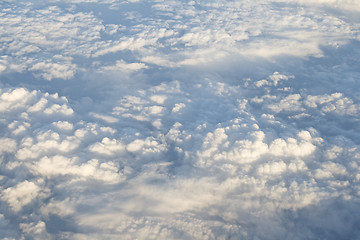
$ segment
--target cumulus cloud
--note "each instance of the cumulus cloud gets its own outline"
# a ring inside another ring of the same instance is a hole
[[[113,183],[119,182],[121,179],[121,175],[117,171],[118,169],[114,163],[108,162],[99,164],[98,160],[92,159],[87,162],[80,165],[76,164],[77,160],[76,158],[69,159],[60,155],[56,155],[50,158],[46,157],[42,158],[28,168],[34,173],[44,177],[49,178],[60,176],[65,176],[69,175],[78,178],[81,180],[89,178],[93,178],[102,181]]]
[[[30,67],[29,70],[34,71],[41,71],[41,75],[44,79],[48,80],[52,80],[54,78],[69,79],[73,77],[75,73],[76,65],[70,63],[70,64],[49,63],[39,62]]]
[[[45,190],[36,184],[32,182],[26,181],[20,183],[13,187],[6,188],[2,193],[1,198],[3,201],[7,202],[11,209],[16,212],[20,211],[22,208],[30,203],[34,200],[46,196],[46,192],[42,192]]]
[[[1,145],[0,149],[0,153],[2,154],[8,152],[14,152],[16,150],[17,146],[16,141],[14,139],[8,138],[0,138],[0,144],[1,142],[0,147]]]
[[[112,139],[112,140],[106,137],[100,142],[90,146],[89,149],[91,151],[96,153],[100,155],[111,155],[109,156],[121,154],[125,149],[125,147],[122,143],[117,141],[116,139]]]
[[[36,91],[29,92],[29,91],[23,88],[18,88],[13,90],[9,90],[6,92],[2,92],[1,95],[1,104],[0,111],[4,112],[8,112],[15,109],[20,108],[21,108],[28,102],[32,99],[35,94],[36,96]]]

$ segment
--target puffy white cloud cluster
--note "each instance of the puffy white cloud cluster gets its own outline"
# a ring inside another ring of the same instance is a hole
[[[1,50],[2,54],[2,72],[30,72],[49,81],[54,78],[71,79],[80,68],[74,62],[73,57],[78,56],[88,56],[90,53],[88,43],[100,38],[100,32],[104,27],[99,20],[89,13],[78,12],[78,13],[64,12],[61,8],[54,6],[44,7],[37,9],[35,3],[26,4],[22,2],[16,4],[9,4],[8,8],[2,8],[1,25],[2,30],[0,40],[2,44]]]
[[[360,100],[357,94],[359,90],[359,20],[351,14],[359,10],[355,1],[242,1],[140,1],[94,0],[62,1],[52,0],[45,3],[37,1],[6,1],[0,4],[0,135],[0,238],[6,239],[356,239],[360,237],[358,212],[360,208]]]
[[[305,57],[314,56],[322,56],[323,52],[321,48],[325,46],[341,46],[353,39],[358,39],[358,24],[353,21],[347,21],[334,15],[322,14],[311,6],[311,1],[296,1],[292,4],[300,4],[295,8],[283,1],[275,1],[280,5],[275,5],[274,1],[246,1],[239,2],[231,1],[209,2],[203,3],[193,1],[187,2],[169,1],[165,2],[149,1],[67,1],[62,5],[57,1],[50,1],[47,5],[36,2],[5,2],[1,12],[1,34],[0,38],[2,55],[0,62],[0,71],[4,73],[21,72],[29,72],[36,76],[47,80],[58,79],[70,79],[85,71],[116,71],[131,72],[149,68],[147,64],[171,67],[202,65],[212,62],[217,62],[230,56],[243,57],[271,57],[289,55]],[[355,1],[343,1],[325,1],[332,6],[336,2],[335,8],[342,6],[353,11],[359,10]],[[115,64],[106,60],[109,56],[117,58]],[[81,11],[84,7],[94,11]],[[316,5],[323,6],[317,1]]]

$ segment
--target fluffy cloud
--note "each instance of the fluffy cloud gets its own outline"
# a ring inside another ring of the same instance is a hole
[[[69,159],[59,155],[57,155],[50,158],[46,157],[41,158],[40,160],[32,164],[29,168],[32,172],[41,176],[45,177],[50,178],[58,176],[64,176],[68,175],[73,176],[82,180],[89,178],[94,178],[94,179],[111,183],[118,183],[121,179],[121,174],[117,173],[118,169],[115,164],[110,162],[100,163],[97,159],[92,159],[85,163],[81,164],[75,164],[79,160],[75,158]]]
[[[125,149],[125,147],[123,143],[117,141],[116,139],[112,139],[112,140],[106,137],[107,138],[102,139],[101,143],[97,143],[93,145],[90,146],[89,149],[92,152],[94,152],[100,155],[109,155],[109,156],[121,154]]]
[[[42,192],[44,191],[41,187],[36,184],[32,182],[26,181],[20,183],[13,187],[6,188],[6,189],[2,191],[1,199],[6,202],[7,202],[11,209],[16,212],[20,211],[23,207],[27,205],[36,199],[41,198],[46,196],[46,192]]]
[[[103,2],[93,1],[79,1],[65,8],[55,5],[47,7],[38,3],[27,5],[21,2],[17,5],[11,4],[2,11],[3,33],[1,40],[5,54],[0,69],[9,72],[21,72],[28,71],[47,80],[56,79],[70,79],[83,70],[92,71],[95,64],[100,72],[113,70],[127,73],[148,68],[143,62],[169,67],[190,66],[215,62],[232,55],[240,56],[269,57],[281,55],[292,55],[305,57],[322,55],[321,46],[340,46],[352,39],[356,39],[357,26],[352,22],[347,22],[333,15],[325,15],[318,17],[308,1],[301,2],[303,8],[272,8],[272,1],[265,1],[261,4],[247,1],[241,3],[231,2],[192,4],[178,3],[174,1],[159,5],[156,1],[132,1],[128,2],[110,1]],[[112,15],[115,7],[122,5],[118,9],[120,22],[103,23],[96,15]],[[91,9],[97,4],[110,6],[90,13],[75,11],[77,6],[81,10],[81,4],[88,4]],[[358,10],[354,1],[331,1],[338,6],[346,6],[342,9]],[[113,64],[100,62],[107,54],[122,57]],[[147,8],[148,12],[122,12],[122,8]],[[171,19],[157,18],[156,15],[166,15]],[[129,15],[137,13],[136,21]],[[22,12],[23,7],[27,9],[26,13]],[[130,18],[135,23],[128,23]],[[52,54],[53,49],[57,54]],[[251,17],[252,21],[246,19]]]
[[[0,153],[2,154],[8,152],[14,152],[16,150],[17,146],[16,141],[14,139],[8,138],[0,138]]]
[[[44,79],[49,80],[53,79],[54,78],[68,79],[73,78],[76,70],[76,65],[72,64],[69,64],[49,63],[40,62],[35,64],[28,70],[33,71],[42,71],[41,75]]]
[[[2,92],[1,95],[1,100],[0,111],[3,112],[8,112],[15,109],[20,108],[21,108],[31,100],[33,99],[36,94],[36,91],[29,92],[29,91],[23,88],[18,88],[13,90],[9,90],[6,92]]]

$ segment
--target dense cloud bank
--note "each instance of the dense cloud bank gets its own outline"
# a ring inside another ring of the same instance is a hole
[[[156,0],[108,1],[7,1],[0,2],[0,239],[359,239],[360,184],[360,34],[359,4],[352,0],[306,1],[160,1]]]

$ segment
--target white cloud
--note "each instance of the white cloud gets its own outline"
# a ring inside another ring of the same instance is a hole
[[[294,94],[287,96],[284,98],[278,103],[270,105],[268,107],[270,110],[276,113],[278,113],[282,111],[303,111],[304,109],[300,100],[301,99],[301,95],[299,94]]]
[[[125,147],[123,143],[115,139],[110,139],[106,137],[104,138],[103,138],[101,142],[96,143],[90,146],[89,149],[90,151],[98,154],[104,156],[113,156],[118,155],[124,153],[125,149]]]
[[[49,155],[53,154],[57,152],[66,153],[73,151],[79,147],[80,141],[79,139],[73,136],[68,136],[61,140],[59,133],[48,130],[49,131],[39,133],[33,138],[29,137],[23,141],[15,155],[17,159],[22,160],[30,159],[34,159],[38,158],[42,156]]]
[[[75,112],[65,104],[61,105],[58,104],[54,104],[44,110],[44,113],[48,115],[55,114],[71,115]]]
[[[73,59],[68,56],[83,55],[89,55],[92,48],[86,45],[90,42],[100,38],[100,32],[105,28],[99,21],[90,14],[82,13],[64,13],[59,7],[53,6],[43,9],[32,9],[28,15],[30,9],[22,10],[24,9],[20,6],[12,5],[12,14],[5,11],[2,16],[3,28],[4,34],[0,37],[0,41],[4,43],[3,50],[6,49],[7,59],[5,67],[21,72],[26,70],[34,73],[48,80],[52,80],[53,78],[68,79],[73,78],[75,73],[79,70],[77,65],[73,63]],[[51,53],[55,50],[63,52],[63,56]],[[30,8],[36,6],[29,5],[25,7]],[[45,58],[45,61],[40,60]]]
[[[299,141],[294,138],[289,138],[285,140],[283,139],[276,139],[270,144],[269,149],[270,153],[276,156],[306,156],[314,152],[316,148],[317,147],[310,142],[312,141],[303,141],[297,142]]]
[[[2,92],[0,98],[0,111],[3,112],[9,112],[9,111],[23,107],[26,104],[33,99],[36,94],[36,91],[29,92],[29,91],[23,88],[16,88],[18,89],[9,90],[6,92]]]
[[[160,105],[165,103],[165,102],[167,98],[167,96],[165,95],[154,95],[150,97],[151,100]]]
[[[38,198],[45,197],[47,194],[40,186],[32,182],[26,181],[20,183],[13,187],[11,187],[4,189],[1,195],[1,199],[6,202],[10,206],[12,210],[16,212],[20,211],[23,207],[29,204],[33,201]]]
[[[287,168],[286,164],[282,161],[278,162],[267,163],[265,164],[260,166],[258,169],[258,174],[263,175],[261,174],[279,175],[280,175],[287,170]]]
[[[54,214],[62,217],[71,215],[71,214],[75,213],[74,203],[68,198],[62,201],[57,201],[52,199],[47,205],[43,206],[42,205],[41,212],[45,215],[43,216],[48,216],[52,214]]]
[[[47,80],[51,80],[54,78],[69,79],[73,78],[77,67],[76,66],[75,64],[67,63],[63,64],[55,63],[50,63],[40,62],[35,64],[28,70],[32,71],[36,71],[34,72],[40,71],[43,78]]]
[[[47,234],[46,226],[45,222],[41,221],[40,221],[36,223],[24,223],[20,224],[20,229],[26,234],[30,236],[31,236],[43,239],[48,238],[51,236],[48,232]]]
[[[277,86],[280,81],[285,81],[291,79],[289,78],[294,78],[294,76],[287,76],[283,74],[281,74],[278,72],[274,72],[273,74],[269,76],[270,80],[272,81],[275,86]]]
[[[66,121],[59,121],[51,123],[56,127],[61,130],[73,130],[73,126],[74,128],[73,124]]]
[[[32,172],[44,177],[49,178],[58,176],[63,175],[63,176],[70,175],[70,177],[79,178],[81,180],[94,179],[105,182],[110,183],[117,183],[122,180],[122,176],[118,173],[118,169],[115,164],[109,162],[100,164],[98,160],[94,159],[82,164],[77,164],[78,159],[74,158],[70,159],[59,155],[57,155],[50,158],[46,157],[41,158],[40,160],[29,167]]]
[[[37,112],[42,111],[45,107],[47,105],[48,101],[46,98],[41,98],[39,101],[32,106],[27,109],[27,112]]]
[[[186,107],[186,104],[182,103],[177,103],[174,105],[174,109],[173,107],[172,112],[179,112],[182,108]]]
[[[2,154],[8,152],[10,152],[11,153],[16,151],[17,145],[16,141],[14,139],[8,138],[0,138],[0,153]]]
[[[137,139],[133,141],[126,146],[126,150],[133,153],[136,152],[140,153],[142,155],[155,154],[163,152],[167,149],[165,144],[161,143],[162,142],[159,143],[157,139],[151,138],[146,138],[145,140]]]

